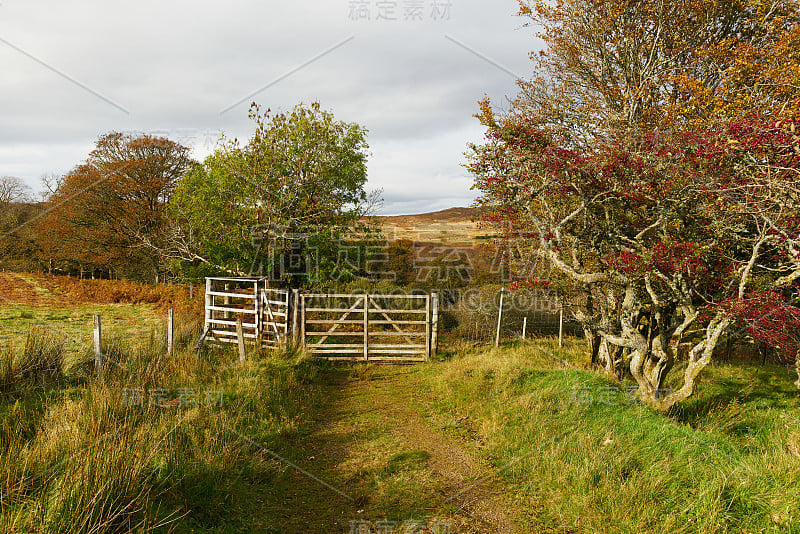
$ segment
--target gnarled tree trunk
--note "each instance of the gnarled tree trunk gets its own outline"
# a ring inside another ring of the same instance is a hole
[[[800,353],[798,353],[795,357],[795,366],[798,377],[798,380],[794,383],[800,390]]]

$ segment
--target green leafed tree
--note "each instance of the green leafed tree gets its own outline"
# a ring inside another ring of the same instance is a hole
[[[377,199],[366,192],[368,148],[365,129],[357,124],[336,120],[332,113],[315,104],[301,105],[285,113],[262,112],[256,104],[251,105],[250,117],[255,123],[255,135],[245,144],[223,139],[221,147],[183,177],[170,202],[170,212],[173,222],[169,244],[161,250],[190,278],[213,273],[242,275],[257,274],[295,283],[305,283],[321,277],[346,279],[361,270],[365,262],[365,250],[353,246],[353,240],[361,240],[371,227],[362,224]]]

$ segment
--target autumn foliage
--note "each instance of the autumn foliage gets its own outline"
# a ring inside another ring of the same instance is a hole
[[[797,316],[793,301],[798,270],[800,231],[797,215],[800,171],[800,122],[761,112],[738,120],[680,129],[665,125],[630,135],[598,139],[590,148],[570,144],[569,132],[536,123],[519,114],[500,119],[488,132],[486,144],[473,147],[470,169],[495,220],[503,221],[510,237],[530,243],[530,255],[550,261],[556,273],[594,295],[595,305],[580,316],[588,332],[603,340],[603,357],[610,372],[618,372],[625,363],[639,382],[645,399],[663,409],[690,395],[698,372],[708,363],[719,340],[740,328],[792,357],[800,344],[800,330],[791,327]],[[683,387],[665,399],[660,393],[667,373],[682,357],[689,360]],[[784,325],[775,334],[776,322]]]

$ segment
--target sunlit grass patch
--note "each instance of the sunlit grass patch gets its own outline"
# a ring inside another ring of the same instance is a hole
[[[5,349],[1,360],[3,372],[17,379],[14,389],[0,399],[0,532],[120,532],[156,530],[184,532],[213,530],[242,522],[249,512],[230,518],[233,496],[249,491],[250,486],[278,480],[287,468],[252,443],[278,448],[302,426],[318,399],[315,392],[316,369],[303,354],[292,351],[255,354],[243,365],[231,351],[195,350],[196,336],[185,335],[173,355],[167,357],[163,340],[158,337],[138,349],[121,342],[105,350],[117,360],[99,379],[78,364],[58,369],[59,377],[42,385],[39,375],[53,371],[48,334],[30,335],[24,349]]]
[[[668,417],[654,412],[625,393],[625,386],[586,369],[587,350],[576,344],[561,350],[549,340],[457,355],[441,365],[430,366],[423,371],[444,397],[439,407],[470,428],[475,439],[485,443],[485,454],[520,496],[536,509],[536,529],[549,530],[605,531],[612,524],[616,532],[796,532],[800,523],[800,468],[797,438],[800,427],[798,393],[782,368],[744,364],[718,365],[708,368],[706,378],[694,397]]]

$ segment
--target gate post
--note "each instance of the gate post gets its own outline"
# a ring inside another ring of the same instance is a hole
[[[430,340],[428,355],[428,359],[432,355],[436,355],[438,348],[438,334],[439,312],[439,296],[438,292],[433,292],[430,297],[431,299],[431,311]]]
[[[299,311],[298,309],[300,304],[299,293],[299,289],[293,289],[292,292],[292,339],[295,344],[298,344],[300,330],[298,322],[299,318]]]
[[[255,309],[255,333],[254,346],[261,348],[261,340],[263,321],[263,310],[264,304],[261,300],[266,297],[266,292],[261,291],[259,287],[259,282],[257,279],[254,283]]]
[[[301,316],[300,325],[300,334],[301,338],[300,341],[302,346],[305,347],[306,343],[305,328],[306,323],[305,316],[305,295],[300,295],[300,312]]]
[[[368,317],[369,313],[369,296],[366,292],[364,295],[364,319],[363,323],[364,333],[364,360],[368,362],[369,342],[368,344],[369,332],[369,321]]]
[[[213,297],[210,293],[212,290],[212,282],[210,278],[206,277],[205,282],[205,321],[203,333],[201,337],[201,343],[205,339],[211,328],[211,321],[213,317],[213,311],[210,309],[213,305],[214,301]]]

